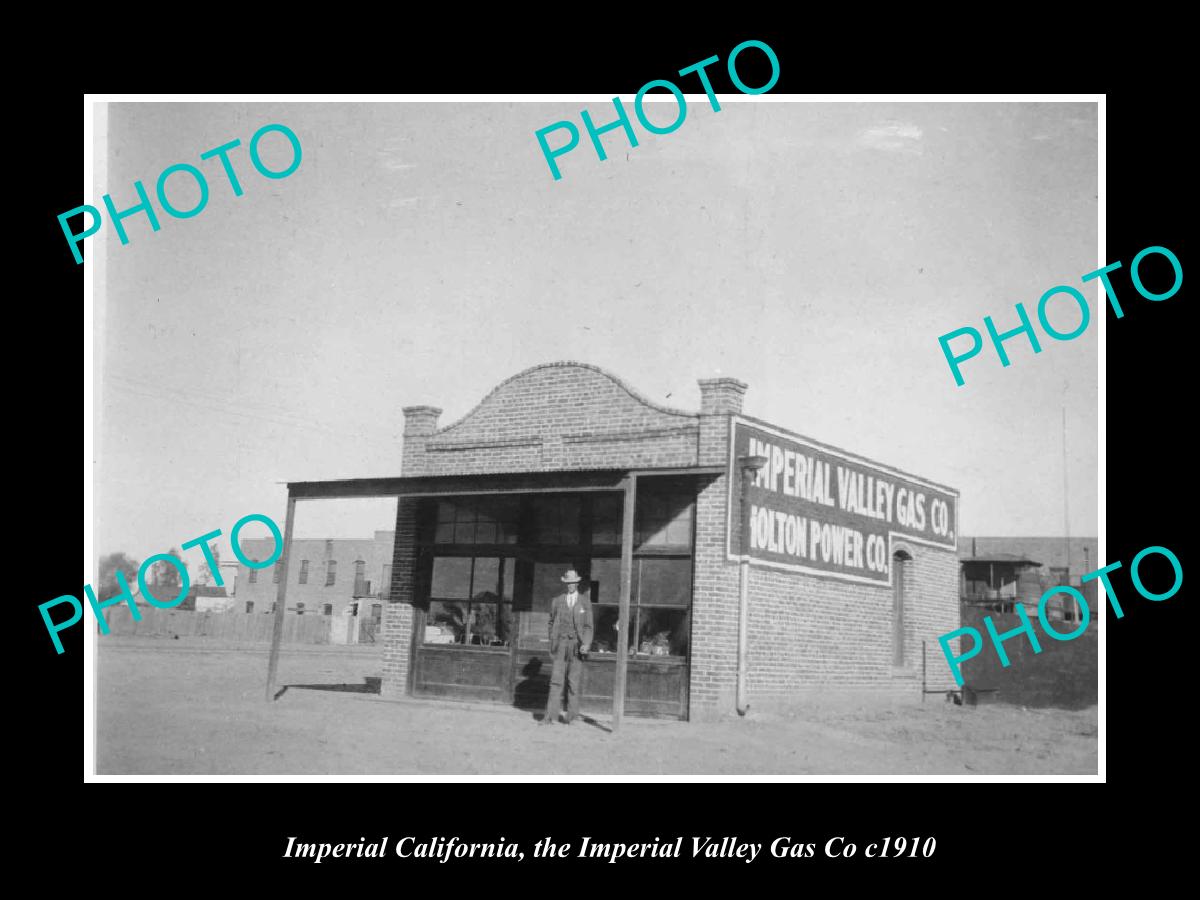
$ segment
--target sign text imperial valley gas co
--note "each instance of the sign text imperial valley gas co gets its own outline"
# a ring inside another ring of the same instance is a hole
[[[868,462],[763,425],[732,417],[730,473],[728,557],[737,560],[741,551],[737,529],[731,527],[740,515],[740,457],[763,456],[768,460],[748,489],[745,552],[755,561],[778,568],[868,583],[889,584],[893,538],[956,550],[957,492]]]

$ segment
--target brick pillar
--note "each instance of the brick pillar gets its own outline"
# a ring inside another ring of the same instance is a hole
[[[738,588],[739,584],[737,564],[726,559],[727,476],[723,475],[702,490],[697,499],[697,530],[693,608],[693,632],[690,691],[690,719],[702,720],[734,712],[736,687]],[[698,459],[700,465],[726,465],[729,455],[729,422],[732,415],[740,413],[747,384],[732,378],[700,379],[701,403]]]
[[[425,448],[429,438],[437,431],[438,419],[443,410],[430,406],[412,406],[403,408],[405,423],[401,470],[403,475],[410,476],[427,474],[425,463]]]
[[[698,381],[701,392],[701,414],[741,414],[744,395],[749,385],[732,377],[718,377],[720,378],[702,379]]]
[[[719,465],[727,462],[729,415],[741,413],[743,398],[748,386],[743,382],[733,378],[699,379],[701,395],[699,465]]]
[[[398,501],[396,526],[389,597],[383,608],[382,636],[383,650],[383,674],[381,692],[384,696],[401,696],[407,693],[408,672],[412,661],[410,657],[414,611],[417,552],[416,547],[416,523],[417,499],[400,497]]]

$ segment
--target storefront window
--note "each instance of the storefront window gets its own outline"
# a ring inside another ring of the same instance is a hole
[[[631,637],[626,643],[635,653],[650,656],[687,656],[689,643],[692,560],[684,558],[648,558],[634,560],[629,616]],[[618,645],[618,621],[620,581],[620,561],[615,559],[594,559],[592,563],[592,580],[594,595],[594,648],[597,653],[616,653]]]
[[[572,545],[580,543],[580,527],[581,497],[568,495],[566,496],[540,496],[531,498],[531,508],[535,543],[546,545]]]
[[[616,652],[617,645],[619,601],[620,593],[620,572],[621,568],[619,559],[593,559],[591,563],[590,581],[594,626],[593,649],[599,653],[609,653]],[[633,606],[631,602],[631,621],[633,616]]]
[[[441,557],[434,559],[431,589],[431,598],[468,598],[470,594],[473,559],[469,557],[464,558]]]
[[[426,614],[424,642],[432,644],[463,644],[479,646],[507,646],[511,639],[513,629],[512,596],[515,562],[512,558],[486,557],[436,557],[433,562],[429,607]]]
[[[618,622],[619,606],[606,604],[593,606],[594,630],[593,651],[599,654],[615,653],[618,645]]]
[[[487,498],[478,502],[475,543],[516,543],[518,539],[519,498],[513,497],[504,498]]]
[[[614,604],[619,601],[620,583],[620,559],[592,559],[590,570],[590,585],[591,603],[596,604]]]
[[[639,602],[641,606],[661,606],[686,607],[690,605],[692,560],[683,558],[646,558],[637,560]]]
[[[437,498],[427,501],[421,524],[422,543],[433,555],[423,642],[496,647],[517,644],[523,649],[546,650],[550,601],[565,590],[560,576],[573,567],[585,578],[579,590],[589,595],[594,611],[594,649],[598,654],[616,653],[620,645],[637,655],[686,658],[688,653],[693,563],[692,552],[695,487],[683,478],[648,478],[638,486],[629,617],[626,639],[619,640],[617,616],[621,574],[620,554],[624,495],[610,491]],[[519,544],[521,548],[501,548],[497,544]]]
[[[692,533],[692,516],[694,492],[671,490],[655,487],[639,493],[637,505],[637,527],[636,543],[640,546],[690,546]]]
[[[434,539],[436,543],[476,544],[517,543],[518,534],[519,502],[517,498],[459,498],[438,501]]]
[[[619,547],[621,541],[622,525],[623,499],[621,495],[607,494],[598,494],[593,497],[592,528],[592,545],[606,545]]]
[[[468,607],[467,602],[431,600],[426,618],[424,642],[434,644],[464,643],[465,638],[465,627],[467,619]]]
[[[688,651],[690,624],[689,610],[640,606],[638,612],[638,652],[643,655],[658,656],[686,656]]]

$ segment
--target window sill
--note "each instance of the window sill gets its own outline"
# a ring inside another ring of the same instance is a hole
[[[669,665],[682,665],[686,663],[686,657],[677,655],[634,654],[625,657],[630,663],[647,663]],[[616,662],[619,654],[615,653],[602,653],[595,651],[590,651],[588,657],[588,661]]]
[[[466,645],[459,643],[438,643],[422,642],[420,645],[422,649],[444,649],[459,652],[494,654],[500,653],[506,655],[510,653],[510,647],[503,646]]]

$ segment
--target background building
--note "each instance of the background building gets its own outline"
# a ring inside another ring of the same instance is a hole
[[[304,614],[341,615],[351,613],[380,619],[390,577],[394,532],[377,530],[371,539],[294,539],[287,591],[287,611]],[[280,568],[278,562],[269,568],[255,570],[239,563],[237,572],[236,593],[239,611],[271,613],[277,597]],[[248,558],[258,560],[269,558],[274,549],[274,540],[269,538],[246,539],[241,542],[243,551]]]
[[[964,605],[985,607],[1000,612],[1012,612],[1014,603],[1019,597],[1032,617],[1036,614],[1037,605],[1044,591],[1058,585],[1072,585],[1083,594],[1094,612],[1098,580],[1081,583],[1081,577],[1104,565],[1097,561],[1098,539],[1090,537],[1068,538],[1060,537],[960,537],[958,543],[962,575],[961,594]],[[1073,601],[1063,594],[1049,600],[1047,606],[1052,617],[1078,622],[1080,613]]]

